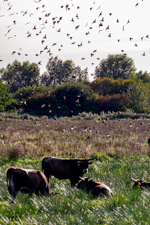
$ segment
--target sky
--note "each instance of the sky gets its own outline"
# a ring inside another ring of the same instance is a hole
[[[149,11],[150,7],[150,0],[64,0],[0,0],[0,68],[5,67],[16,59],[20,62],[28,61],[38,63],[40,70],[40,74],[46,72],[46,66],[50,58],[56,56],[64,61],[71,59],[75,65],[84,69],[88,68],[88,74],[92,80],[95,69],[103,59],[107,58],[109,54],[125,54],[133,59],[137,72],[140,70],[150,72],[150,15]]]

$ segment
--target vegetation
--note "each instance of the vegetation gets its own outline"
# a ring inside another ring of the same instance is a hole
[[[2,83],[0,79],[0,112],[3,111],[7,110],[6,109],[7,104],[11,103],[10,102],[11,97],[6,88]]]
[[[39,68],[37,64],[33,63],[31,64],[27,61],[23,62],[22,64],[16,60],[11,64],[13,65],[9,64],[7,65],[6,69],[1,69],[0,74],[1,72],[1,78],[4,83],[10,92],[14,92],[18,90],[19,88],[23,88],[30,85],[37,84],[37,78],[39,75]]]
[[[3,95],[4,100],[8,95],[10,99],[9,93],[12,93],[10,101],[0,100],[1,111],[18,111],[24,113],[28,113],[40,116],[45,115],[50,117],[55,115],[60,116],[75,116],[80,113],[84,112],[89,113],[89,112],[99,114],[103,111],[106,112],[120,111],[124,112],[130,110],[136,113],[150,113],[150,73],[140,71],[136,73],[136,71],[133,60],[125,55],[118,54],[120,55],[109,55],[106,59],[101,61],[100,65],[96,67],[95,73],[97,78],[91,82],[87,81],[88,75],[87,69],[83,70],[78,66],[75,66],[72,60],[68,60],[64,61],[55,57],[50,58],[47,65],[47,70],[41,77],[39,73],[39,67],[34,63],[30,64],[28,61],[21,63],[15,60],[12,64],[8,64],[5,70],[3,67],[0,71],[2,85],[6,88]]]
[[[79,120],[79,116],[73,119],[63,117],[56,120],[44,118],[39,119],[25,115],[16,120],[15,115],[13,120],[6,121],[6,116],[0,123],[0,182],[1,186],[0,203],[0,224],[94,224],[149,224],[149,214],[150,194],[149,190],[132,190],[133,183],[130,179],[130,174],[134,179],[139,178],[143,172],[144,179],[149,181],[149,150],[147,140],[149,136],[150,120],[143,119],[133,120],[100,120],[100,116],[90,120],[83,120],[84,113]],[[96,160],[89,167],[89,172],[93,179],[105,183],[112,189],[114,196],[109,198],[100,198],[93,200],[89,194],[75,188],[72,189],[68,180],[59,180],[55,178],[50,178],[50,190],[56,192],[60,193],[59,195],[42,197],[34,195],[31,199],[25,194],[19,193],[16,198],[16,202],[13,206],[10,201],[9,194],[7,190],[5,170],[10,166],[26,168],[31,168],[41,170],[41,158],[46,155],[61,157],[85,157],[96,156]],[[107,115],[103,113],[103,117]]]
[[[25,62],[21,63],[16,61],[12,64],[0,70],[1,77],[0,88],[0,131],[0,224],[94,224],[150,224],[148,219],[150,212],[149,208],[150,200],[150,190],[132,189],[132,183],[130,179],[130,174],[134,178],[140,178],[143,172],[145,180],[150,181],[149,168],[150,147],[147,142],[149,137],[150,125],[150,77],[148,73],[140,71],[137,74],[135,68],[133,60],[123,55],[110,55],[107,59],[102,61],[95,71],[97,78],[92,82],[87,81],[87,71],[75,66],[71,59],[64,62],[56,57],[49,60],[47,67],[47,72],[40,77],[38,65],[33,63]],[[114,196],[110,198],[104,198],[92,199],[90,195],[80,190],[72,189],[68,180],[58,180],[55,178],[50,178],[50,190],[60,194],[53,196],[34,196],[30,198],[25,194],[19,193],[16,199],[16,203],[12,205],[7,191],[6,176],[5,170],[10,166],[36,169],[41,170],[41,158],[46,155],[60,157],[97,157],[89,167],[89,172],[94,180],[103,182],[112,189]]]
[[[100,78],[107,77],[116,79],[118,78],[127,79],[130,74],[135,73],[136,69],[133,60],[125,55],[119,54],[115,55],[110,55],[106,58],[108,59],[103,59],[95,70],[95,76]]]
[[[68,60],[64,61],[56,57],[54,58],[50,58],[46,66],[47,72],[44,73],[40,79],[40,83],[46,86],[53,86],[60,85],[64,83],[72,82],[77,81],[82,81],[87,79],[87,75],[85,71],[82,71],[80,67],[78,66],[76,67],[72,60]]]

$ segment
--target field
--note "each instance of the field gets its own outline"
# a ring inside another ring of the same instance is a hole
[[[143,119],[131,120],[104,120],[96,119],[90,120],[62,118],[56,120],[43,118],[43,119],[0,121],[0,224],[83,224],[150,224],[149,216],[150,214],[150,190],[146,190],[132,189],[133,182],[130,179],[130,175],[134,178],[140,178],[142,173],[145,180],[150,181],[150,150],[147,141],[150,135],[150,120]],[[11,205],[6,183],[6,175],[5,170],[10,166],[28,168],[32,168],[41,170],[41,158],[46,155],[60,157],[87,157],[96,156],[96,158],[89,167],[89,172],[93,179],[105,183],[112,189],[114,196],[106,198],[100,198],[93,200],[89,194],[75,188],[71,188],[68,180],[59,180],[55,178],[51,178],[50,183],[50,190],[61,193],[55,196],[41,197],[34,195],[30,199],[27,194],[18,193],[15,204]]]

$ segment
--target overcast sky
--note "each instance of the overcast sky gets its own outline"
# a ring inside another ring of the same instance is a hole
[[[35,62],[39,64],[41,74],[46,71],[46,66],[49,58],[57,56],[63,60],[72,59],[76,66],[79,65],[83,69],[88,68],[89,75],[94,73],[95,68],[100,62],[100,60],[107,58],[108,54],[127,54],[127,56],[132,58],[138,71],[140,70],[150,72],[150,0],[75,0],[4,0],[0,0],[0,68],[6,67],[8,63],[12,63],[16,59],[21,62],[28,60],[30,63]]]

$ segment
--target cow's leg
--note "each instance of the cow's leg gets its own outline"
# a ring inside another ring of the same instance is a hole
[[[9,194],[10,192],[11,199],[11,203],[14,203],[14,200],[18,192],[15,187],[13,179],[13,177],[11,177],[10,180],[8,188]]]
[[[13,190],[10,195],[11,195],[11,203],[13,204],[15,199],[18,192],[18,191]]]

